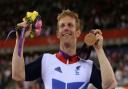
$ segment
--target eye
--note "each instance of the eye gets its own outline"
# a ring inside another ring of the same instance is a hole
[[[60,28],[63,28],[65,25],[63,22],[60,26]]]
[[[73,27],[73,24],[72,23],[68,23],[69,28],[70,27]]]

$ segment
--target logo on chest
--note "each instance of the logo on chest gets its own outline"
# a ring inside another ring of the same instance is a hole
[[[75,70],[75,75],[80,75],[80,70],[81,66],[77,66]]]
[[[80,70],[81,66],[76,66],[74,73],[75,71],[75,75],[80,75]],[[54,70],[60,73],[63,73],[61,67],[56,67]]]
[[[55,70],[56,71],[60,73],[62,73],[61,67],[56,67]]]

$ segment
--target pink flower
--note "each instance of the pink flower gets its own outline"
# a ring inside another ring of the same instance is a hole
[[[37,20],[35,24],[35,28],[38,29],[40,29],[42,26],[42,20]]]
[[[36,36],[40,36],[42,28],[42,20],[37,20],[35,24],[35,34]]]

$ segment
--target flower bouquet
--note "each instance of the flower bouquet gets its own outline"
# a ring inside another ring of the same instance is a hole
[[[33,38],[39,36],[41,34],[42,26],[42,22],[41,17],[37,11],[32,11],[34,12],[27,12],[25,18],[24,16],[23,21],[26,21],[28,26],[28,27],[33,26],[31,27],[32,29],[30,33],[30,38]],[[18,25],[16,25],[14,29],[16,30],[11,30],[8,35],[7,38],[7,40],[9,36],[12,32],[16,32],[17,31],[19,36],[18,39],[19,39],[18,44],[18,56],[21,57],[22,44],[25,33],[27,31],[27,27],[25,28],[26,27],[22,27]]]

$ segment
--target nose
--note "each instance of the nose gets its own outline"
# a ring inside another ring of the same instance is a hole
[[[64,31],[65,32],[69,32],[69,29],[68,28],[64,28],[63,32]]]
[[[68,25],[65,25],[63,29],[64,32],[68,32],[70,30]]]

